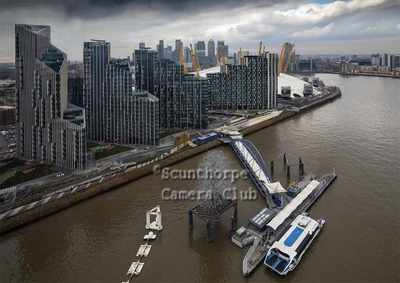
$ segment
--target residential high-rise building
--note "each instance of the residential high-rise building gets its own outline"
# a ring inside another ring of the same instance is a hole
[[[204,129],[208,127],[208,108],[210,96],[210,89],[209,80],[204,78],[197,78],[193,75],[185,75],[182,81],[181,91],[178,94],[176,100],[177,111],[175,111],[176,117],[176,128],[185,129]]]
[[[159,99],[160,127],[164,129],[172,129],[203,128],[207,126],[207,117],[209,94],[208,80],[198,79],[191,76],[185,76],[183,66],[171,60],[165,59],[159,59],[156,52],[149,50],[139,52],[135,52],[137,65],[135,67],[136,71],[143,78],[150,78],[153,83],[150,89],[146,83],[137,82],[138,90],[148,91]],[[147,65],[152,62],[153,66]],[[147,59],[151,56],[151,60]]]
[[[159,106],[159,99],[148,92],[135,91],[131,96],[131,100],[133,100],[133,105],[134,122],[134,139],[136,144],[140,144],[157,145],[159,142],[160,125]]]
[[[210,73],[206,75],[210,81],[210,109],[227,110],[261,110],[272,109],[276,107],[276,98],[278,87],[277,81],[278,75],[278,58],[277,54],[266,53],[256,56],[245,56],[241,65],[236,65],[228,64],[221,66],[221,73]]]
[[[135,85],[136,89],[141,90],[149,91],[152,95],[154,92],[154,67],[158,60],[158,53],[155,51],[148,48],[143,49],[135,50]]]
[[[81,77],[75,76],[77,77],[69,77],[68,80],[68,101],[72,104],[76,105],[77,106],[84,107],[83,100],[83,78]]]
[[[159,141],[159,104],[158,99],[147,92],[133,91],[132,87],[133,83],[131,71],[128,59],[112,59],[107,67],[106,74],[106,86],[107,110],[105,114],[106,120],[106,142],[122,144],[142,144],[157,145]]]
[[[134,90],[134,80],[136,80],[138,86],[152,86],[147,77],[141,76],[140,71],[133,75],[133,69],[130,65],[129,58],[123,59],[110,59],[110,44],[101,40],[97,40],[84,43],[84,99],[87,110],[88,121],[91,121],[89,129],[92,140],[100,142],[124,144],[149,144],[153,145],[158,144],[159,138],[159,129],[158,100],[145,92],[138,92]],[[135,63],[139,66],[138,71],[144,66],[153,67],[153,64],[149,64],[144,60],[145,56],[139,57],[136,53],[147,54],[148,49],[144,48],[138,50],[135,54]],[[149,104],[145,107],[141,107],[146,104],[147,99]],[[151,111],[155,112],[156,116],[151,115]],[[149,118],[156,117],[156,120]]]
[[[105,95],[105,84],[106,68],[110,60],[110,43],[103,40],[92,40],[92,41],[84,43],[83,56],[84,71],[83,92],[83,102],[86,110],[88,130],[88,139],[95,141],[105,141],[105,124],[104,115],[107,105]]]
[[[41,25],[19,25],[15,25],[15,58],[17,75],[16,84],[17,106],[17,156],[22,159],[39,161],[55,165],[61,168],[73,170],[85,168],[87,163],[85,110],[81,108],[68,103],[68,66],[66,54],[50,43],[50,27]]]
[[[183,67],[173,61],[166,59],[157,60],[155,63],[154,70],[154,90],[153,94],[160,99],[160,124],[162,128],[175,128],[176,123],[175,119],[176,107],[176,94],[180,92],[181,82],[183,74]]]

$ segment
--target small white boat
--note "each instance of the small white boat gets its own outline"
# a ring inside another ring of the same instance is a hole
[[[150,232],[144,236],[144,240],[152,240],[156,239],[157,235],[152,231],[148,231]]]
[[[266,244],[261,238],[255,237],[254,241],[252,245],[247,252],[243,260],[242,267],[242,272],[244,276],[248,276],[262,261],[265,256],[266,253],[268,248]]]
[[[317,221],[303,214],[298,216],[297,216],[283,236],[270,247],[265,257],[264,264],[271,269],[280,275],[285,275],[296,267],[304,254],[318,234],[326,221],[321,219]]]

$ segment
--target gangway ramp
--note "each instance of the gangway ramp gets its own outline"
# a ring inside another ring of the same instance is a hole
[[[286,191],[283,187],[280,182],[272,182],[268,172],[268,169],[262,156],[252,142],[248,140],[244,139],[232,139],[229,144],[242,164],[248,171],[250,175],[251,179],[260,193],[266,200],[268,206],[271,207],[282,206],[282,199],[283,195],[286,195]]]

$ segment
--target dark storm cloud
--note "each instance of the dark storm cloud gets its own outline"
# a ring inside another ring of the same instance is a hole
[[[198,12],[203,10],[230,9],[246,5],[261,5],[266,6],[278,3],[289,2],[288,0],[228,0],[221,1],[209,0],[122,0],[20,0],[8,1],[0,0],[0,10],[7,10],[11,11],[21,9],[48,9],[63,13],[67,17],[83,19],[88,18],[97,18],[109,16],[113,16],[123,11],[128,8],[134,8],[136,12],[143,10],[156,10],[168,13],[190,13],[194,11]]]
[[[399,52],[400,40],[400,0],[264,0],[188,0],[184,1],[140,0],[116,0],[112,1],[100,0],[14,0],[8,1],[0,0],[0,62],[11,62],[14,57],[14,24],[19,23],[52,25],[52,42],[65,51],[71,60],[82,60],[82,43],[92,38],[106,39],[112,43],[112,56],[119,57],[130,55],[139,42],[144,41],[149,46],[155,47],[159,39],[166,40],[165,44],[174,45],[174,39],[181,38],[185,45],[201,40],[225,40],[229,45],[230,52],[242,48],[254,51],[261,40],[274,50],[279,51],[280,46],[284,41],[296,42],[296,50],[300,53],[325,53],[334,54],[338,53]]]

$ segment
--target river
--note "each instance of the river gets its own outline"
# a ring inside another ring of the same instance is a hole
[[[294,163],[300,155],[305,163],[305,171],[319,175],[331,172],[334,167],[339,177],[311,210],[312,217],[326,219],[326,225],[295,271],[283,279],[261,266],[247,279],[241,276],[241,260],[245,252],[232,244],[227,238],[230,222],[228,213],[217,228],[217,239],[211,243],[207,242],[205,224],[195,220],[193,235],[189,232],[187,212],[196,202],[177,200],[160,200],[163,187],[178,190],[198,190],[206,188],[223,188],[233,186],[243,191],[252,186],[251,181],[240,179],[233,183],[228,180],[162,180],[160,175],[151,175],[4,235],[0,236],[0,282],[121,282],[143,239],[146,210],[160,204],[162,209],[164,230],[154,243],[150,255],[146,260],[142,273],[134,282],[231,282],[336,282],[389,283],[400,282],[399,264],[400,260],[400,129],[400,80],[384,78],[358,77],[343,77],[336,75],[320,74],[320,78],[328,85],[338,85],[342,90],[342,98],[301,115],[258,132],[248,137],[258,148],[266,160],[281,160],[283,152],[287,152],[290,162]],[[228,146],[222,146],[176,165],[173,169],[186,169],[207,168],[211,170],[241,170],[240,165]],[[243,224],[263,206],[262,198],[254,201],[243,201],[239,203],[239,224]]]

